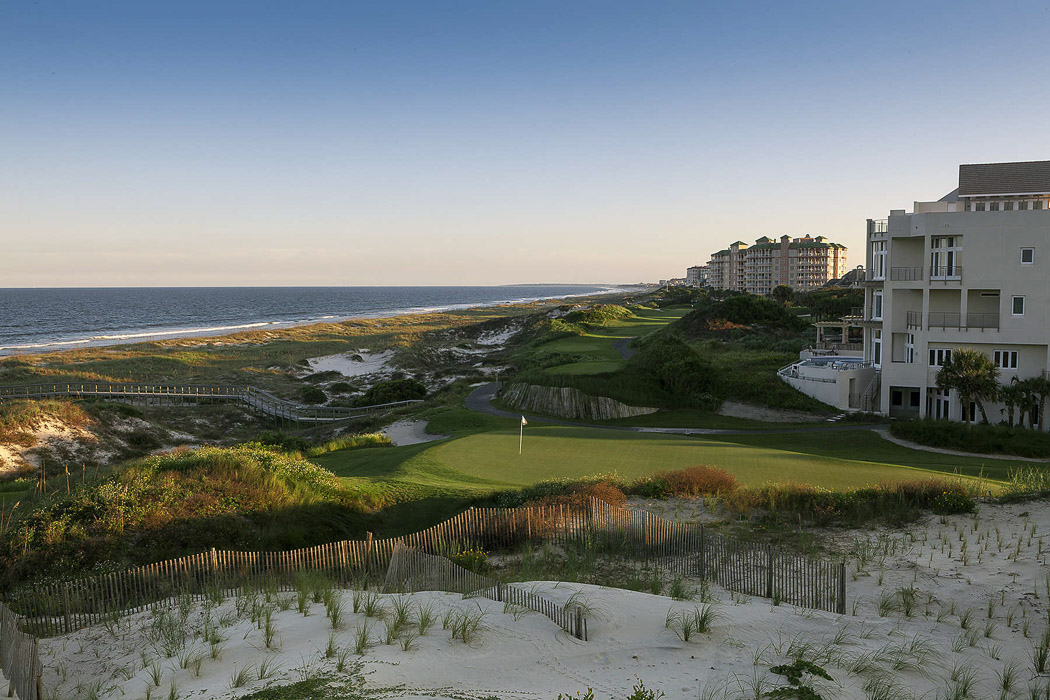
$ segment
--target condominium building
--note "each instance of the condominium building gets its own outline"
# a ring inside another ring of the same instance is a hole
[[[1000,370],[1000,383],[1046,375],[1050,362],[1050,266],[1050,161],[960,165],[958,188],[936,202],[915,202],[912,213],[891,209],[888,219],[867,221],[867,263],[864,276],[865,304],[862,317],[850,321],[863,327],[863,357],[846,357],[846,350],[805,350],[800,362],[780,371],[781,378],[804,392],[844,409],[875,411],[895,417],[929,417],[953,420],[978,419],[976,404],[963,405],[957,394],[937,387],[936,374],[960,347],[982,351]],[[1003,405],[984,405],[990,422],[1003,419]],[[1031,417],[1041,427],[1050,421],[1040,421],[1037,404]]]
[[[708,282],[708,266],[701,266],[692,266],[687,268],[685,280],[687,285],[697,287],[705,286]]]
[[[795,238],[785,235],[778,241],[762,236],[751,246],[739,241],[712,255],[709,264],[709,285],[718,288],[767,295],[778,285],[786,285],[797,291],[804,291],[822,286],[830,280],[839,278],[846,273],[846,246],[830,242],[824,236]]]

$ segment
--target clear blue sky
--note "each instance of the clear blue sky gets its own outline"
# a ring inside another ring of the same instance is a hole
[[[731,240],[820,233],[849,245],[852,265],[862,261],[863,221],[953,189],[959,162],[1049,159],[1050,95],[1042,72],[1050,58],[1047,3],[849,2],[418,2],[8,1],[0,3],[0,286],[467,284],[652,280],[677,275]]]

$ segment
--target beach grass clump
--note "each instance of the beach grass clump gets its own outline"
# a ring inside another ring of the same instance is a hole
[[[682,641],[688,642],[697,634],[708,633],[719,615],[712,604],[704,604],[700,606],[695,606],[692,610],[671,608],[667,613],[665,621],[665,627],[672,630]]]

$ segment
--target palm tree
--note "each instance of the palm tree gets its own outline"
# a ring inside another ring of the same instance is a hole
[[[962,402],[965,425],[970,426],[969,404],[975,401],[982,415],[982,423],[987,424],[988,420],[984,405],[984,400],[994,400],[998,394],[1000,387],[998,382],[999,370],[988,356],[975,349],[961,348],[952,352],[951,358],[943,365],[936,377],[937,386],[942,389],[957,392]]]
[[[1020,419],[1023,425],[1025,391],[1024,387],[1019,384],[1019,380],[1014,376],[1009,384],[1001,385],[999,392],[999,399],[1004,405],[1004,410],[1007,415],[1007,424],[1013,428],[1015,422],[1014,419],[1016,410],[1020,405],[1021,409]]]
[[[1050,398],[1050,379],[1044,374],[1027,379],[1031,384],[1031,389],[1037,401],[1039,407],[1038,416],[1040,423],[1040,427],[1045,426],[1045,409],[1048,398]],[[1030,414],[1030,425],[1032,422]]]

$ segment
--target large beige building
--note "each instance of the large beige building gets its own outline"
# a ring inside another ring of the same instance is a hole
[[[785,235],[777,241],[767,237],[759,238],[751,247],[740,240],[712,255],[708,267],[708,283],[710,287],[767,295],[778,285],[788,285],[798,292],[820,287],[830,280],[842,277],[846,272],[846,246],[830,242],[823,236],[795,238]]]
[[[963,405],[956,394],[937,388],[936,377],[941,367],[960,347],[980,350],[999,367],[1001,382],[1047,375],[1050,359],[1050,161],[960,165],[958,188],[936,202],[914,202],[913,211],[891,210],[887,220],[868,220],[865,278],[865,303],[862,316],[849,318],[850,325],[863,326],[862,351],[849,358],[851,347],[829,352],[818,350],[804,352],[800,362],[780,371],[781,378],[804,392],[843,409],[873,411],[896,417],[930,417],[954,420],[981,419],[975,404]],[[985,405],[991,423],[1004,418],[1001,404]],[[1034,416],[1041,429],[1050,422]]]
[[[955,349],[965,347],[981,350],[1000,367],[1000,382],[1044,374],[1050,365],[1050,313],[1050,278],[1046,261],[1050,248],[1050,161],[960,165],[958,189],[935,202],[915,202],[912,213],[894,209],[885,221],[868,220],[864,359],[878,371],[868,407],[893,416],[928,416],[962,421],[964,410],[975,416],[976,406],[961,406],[957,397],[936,387],[936,373]],[[991,422],[1002,419],[998,406],[986,406]]]

